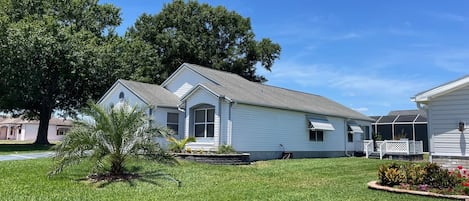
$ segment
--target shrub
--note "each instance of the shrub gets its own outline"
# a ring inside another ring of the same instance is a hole
[[[398,185],[402,183],[406,183],[406,178],[405,174],[401,169],[399,165],[395,163],[392,163],[388,165],[381,165],[379,168],[378,173],[379,181],[382,185],[389,186],[393,186]]]
[[[236,153],[235,149],[230,145],[220,145],[218,148],[218,149],[217,153],[220,154],[229,154]]]
[[[425,174],[423,180],[423,182],[433,188],[453,188],[459,183],[459,179],[454,175],[450,173],[447,169],[442,168],[438,165],[434,163],[427,163],[425,167],[424,166]]]
[[[424,168],[421,165],[417,164],[412,164],[410,163],[402,167],[405,174],[406,179],[406,183],[412,185],[420,185],[424,184],[424,180],[426,172]]]
[[[378,178],[381,185],[390,186],[400,185],[405,184],[404,187],[409,185],[414,186],[421,190],[427,190],[428,188],[437,189],[451,189],[453,188],[462,181],[454,174],[452,174],[446,169],[442,168],[438,165],[433,163],[428,163],[423,166],[418,164],[414,164],[400,165],[396,163],[392,163],[388,165],[381,165],[378,170]]]
[[[182,153],[184,150],[187,143],[191,142],[195,142],[196,140],[196,138],[194,137],[190,137],[182,139],[179,140],[173,137],[168,137],[167,140],[170,144],[169,145],[169,150],[176,153]]]

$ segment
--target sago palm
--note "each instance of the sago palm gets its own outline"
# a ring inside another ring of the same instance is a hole
[[[90,108],[83,113],[87,118],[74,122],[74,127],[67,133],[62,142],[54,147],[56,152],[54,158],[56,162],[54,167],[50,174],[51,175],[59,173],[67,166],[79,163],[85,160],[90,160],[94,166],[91,173],[98,174],[106,174],[113,177],[117,177],[125,175],[126,162],[133,158],[147,159],[167,163],[175,163],[176,161],[173,157],[160,148],[159,144],[155,142],[155,137],[166,137],[167,130],[160,128],[153,128],[149,125],[147,117],[143,110],[136,107],[131,107],[127,105],[107,109],[95,104],[90,104]]]

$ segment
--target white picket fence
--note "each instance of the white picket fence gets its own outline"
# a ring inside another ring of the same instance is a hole
[[[375,144],[380,155],[380,159],[382,159],[384,155],[389,154],[400,154],[405,155],[418,154],[422,154],[423,152],[423,142],[421,141],[399,140],[391,140],[377,141],[374,144],[372,140],[364,140],[363,143],[364,151],[367,158],[373,152],[375,152]]]

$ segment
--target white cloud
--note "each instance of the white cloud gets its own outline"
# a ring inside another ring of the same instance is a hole
[[[280,63],[274,67],[273,73],[267,77],[273,82],[281,83],[286,81],[295,83],[303,87],[323,87],[332,88],[341,92],[341,94],[348,96],[358,96],[378,94],[384,94],[387,96],[400,96],[404,95],[409,97],[423,89],[428,87],[425,82],[415,81],[406,77],[388,77],[384,74],[371,74],[368,70],[350,67],[346,68],[341,68],[336,66],[326,65],[302,65],[291,63]]]

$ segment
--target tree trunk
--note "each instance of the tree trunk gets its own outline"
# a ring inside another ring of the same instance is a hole
[[[50,107],[44,106],[46,107],[41,107],[40,113],[39,116],[40,116],[39,123],[39,127],[36,140],[34,143],[35,144],[40,144],[45,145],[50,144],[47,137],[48,137],[48,133],[49,121],[51,117],[52,111],[53,110],[48,108]]]

